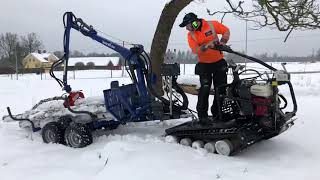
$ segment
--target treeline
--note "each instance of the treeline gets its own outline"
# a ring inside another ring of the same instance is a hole
[[[84,53],[80,51],[76,50],[72,50],[71,52],[70,50],[69,57],[119,57],[120,63],[120,64],[124,64],[124,58],[118,53],[98,53],[96,52]],[[53,51],[54,55],[56,55],[59,59],[63,57],[64,53],[65,52],[59,51]],[[77,64],[79,65],[77,66],[83,66],[81,65]]]
[[[266,62],[309,62],[320,61],[320,49],[319,49],[314,56],[299,57],[287,56],[280,56],[276,53],[270,54],[266,53],[258,54],[254,54],[253,57],[260,59]],[[174,50],[170,50],[170,49],[166,52],[165,59],[165,63],[174,63],[176,62],[182,64],[194,64],[198,62],[197,57],[197,56],[190,51]],[[118,53],[99,53],[93,52],[85,54],[85,53],[75,50],[70,52],[70,57],[119,57],[120,59],[120,63],[124,64],[124,60],[122,56]],[[249,61],[245,59],[236,55],[228,53],[224,53],[225,55],[225,59],[231,59],[235,62],[241,63],[242,62],[247,62]],[[53,53],[58,57],[62,57],[63,56],[63,52],[57,51]],[[244,54],[246,53],[244,52],[240,52]]]
[[[267,53],[259,54],[254,54],[253,57],[257,58],[266,62],[311,62],[320,61],[320,50],[319,48],[315,55],[303,57],[284,56],[280,56],[276,53],[271,54],[273,55]],[[172,50],[169,49],[166,53],[165,60],[166,63],[174,63],[176,62],[182,64],[193,64],[198,62],[197,57],[197,56],[190,51]],[[228,53],[224,53],[225,55],[225,59],[231,59],[235,62],[241,63],[243,62],[247,62],[249,61],[237,55]],[[240,52],[244,54],[246,53],[244,52]]]
[[[71,50],[69,56],[72,57],[118,57],[122,56],[118,53],[98,53],[96,52],[84,53],[80,51],[76,50]],[[64,52],[62,51],[54,51],[53,53],[59,58],[61,58],[63,56]]]
[[[40,38],[37,34],[33,32],[23,36],[13,33],[8,32],[6,33],[0,33],[0,68],[3,67],[12,69],[14,70],[17,66],[20,70],[22,67],[22,60],[30,53],[45,49],[45,48]],[[314,55],[305,57],[300,57],[280,56],[275,53],[273,54],[269,54],[265,53],[252,55],[255,57],[264,61],[269,62],[301,62],[316,61],[320,61],[320,49],[318,49]],[[170,49],[166,52],[165,59],[165,63],[172,63],[176,62],[182,64],[193,64],[198,62],[197,58],[191,51],[175,50],[177,49],[171,50]],[[92,52],[86,54],[78,50],[70,51],[70,57],[120,57],[120,62],[124,65],[124,60],[122,56],[118,53],[102,53]],[[246,60],[236,55],[232,54],[225,53],[225,59],[231,59],[236,62],[245,62]],[[65,54],[61,51],[56,51],[52,53],[54,53],[59,59]],[[48,50],[49,53],[53,51]]]

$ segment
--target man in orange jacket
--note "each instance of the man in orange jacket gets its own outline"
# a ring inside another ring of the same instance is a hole
[[[189,13],[184,16],[183,21],[179,26],[184,27],[188,30],[188,42],[192,52],[198,56],[198,62],[195,69],[195,74],[200,75],[200,82],[201,86],[199,92],[197,106],[198,117],[201,123],[205,124],[211,121],[213,119],[208,118],[208,101],[210,89],[213,81],[215,92],[217,92],[217,87],[227,83],[227,64],[221,51],[214,50],[214,44],[220,44],[225,45],[228,41],[230,36],[230,32],[228,28],[224,25],[216,21],[207,21],[203,19],[199,19],[194,13]],[[213,103],[211,107],[211,112],[214,118],[218,115],[218,108],[216,99],[217,93],[216,94]],[[225,93],[225,88],[219,88],[219,94]],[[218,34],[222,35],[221,39],[219,40]]]

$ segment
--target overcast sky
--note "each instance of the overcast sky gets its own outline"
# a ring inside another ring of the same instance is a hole
[[[92,25],[97,29],[105,33],[126,41],[142,44],[149,51],[155,29],[162,10],[167,0],[72,0],[0,0],[0,33],[11,32],[17,33],[20,35],[25,35],[30,32],[34,32],[39,35],[45,46],[48,51],[62,50],[63,33],[62,14],[67,11],[72,11],[77,17],[81,17],[86,22]],[[277,53],[280,55],[291,55],[300,56],[311,55],[313,51],[316,52],[320,47],[320,30],[308,31],[302,32],[294,31],[286,43],[283,42],[286,34],[266,28],[258,31],[248,30],[248,54],[262,53],[266,52],[270,54]],[[206,14],[206,7],[215,10],[222,9],[225,5],[223,0],[206,0],[208,3],[192,3],[181,12],[177,19],[171,34],[169,46],[170,49],[187,49],[186,30],[178,26],[185,14],[191,11],[206,19],[219,19],[219,17],[213,17]],[[241,51],[245,49],[245,23],[231,16],[227,16],[223,22],[231,29],[231,36],[230,43],[235,50]],[[103,52],[112,52],[88,38],[81,35],[73,30],[71,40],[71,49],[82,51],[86,53],[94,51]],[[248,22],[249,27],[254,25]],[[108,36],[101,34],[104,38]]]

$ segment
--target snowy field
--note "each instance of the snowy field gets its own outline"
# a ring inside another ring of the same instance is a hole
[[[282,179],[299,180],[303,179],[314,180],[320,179],[320,144],[317,138],[320,137],[320,123],[317,112],[320,104],[320,74],[298,74],[292,76],[292,82],[296,93],[298,104],[297,120],[295,126],[279,136],[267,141],[256,144],[233,157],[226,157],[214,154],[209,154],[202,149],[197,150],[177,144],[166,143],[163,137],[164,130],[182,121],[178,120],[163,122],[150,122],[129,124],[100,137],[95,139],[93,144],[83,149],[73,149],[60,145],[43,143],[40,133],[31,133],[18,127],[17,123],[8,123],[0,122],[0,180],[55,180],[59,179],[90,180],[103,180],[107,179],[118,180],[158,180],[211,180],[215,179],[230,180],[259,180]],[[61,95],[62,92],[58,84],[47,76],[46,80],[40,80],[39,75],[25,75],[19,77],[20,81],[12,80],[7,76],[0,76],[1,87],[0,92],[0,117],[7,114],[5,107],[10,106],[15,115],[29,109],[41,99]],[[86,96],[103,96],[102,91],[108,88],[111,81],[116,79],[125,84],[131,81],[127,78],[102,78],[110,76],[104,71],[86,71],[77,73],[77,78],[73,80],[71,75],[70,83],[74,90],[83,90]],[[288,65],[288,71],[320,70],[320,63],[308,64],[293,63]],[[192,66],[188,66],[186,70],[187,74],[179,78],[179,82],[197,82],[197,77],[192,75],[194,71]],[[189,96],[190,108],[195,109],[196,96]],[[121,77],[121,72],[114,72],[115,77]]]

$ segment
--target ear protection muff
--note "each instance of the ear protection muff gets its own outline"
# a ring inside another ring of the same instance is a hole
[[[195,29],[197,29],[199,26],[197,22],[198,21],[193,21],[192,23],[192,27]]]

